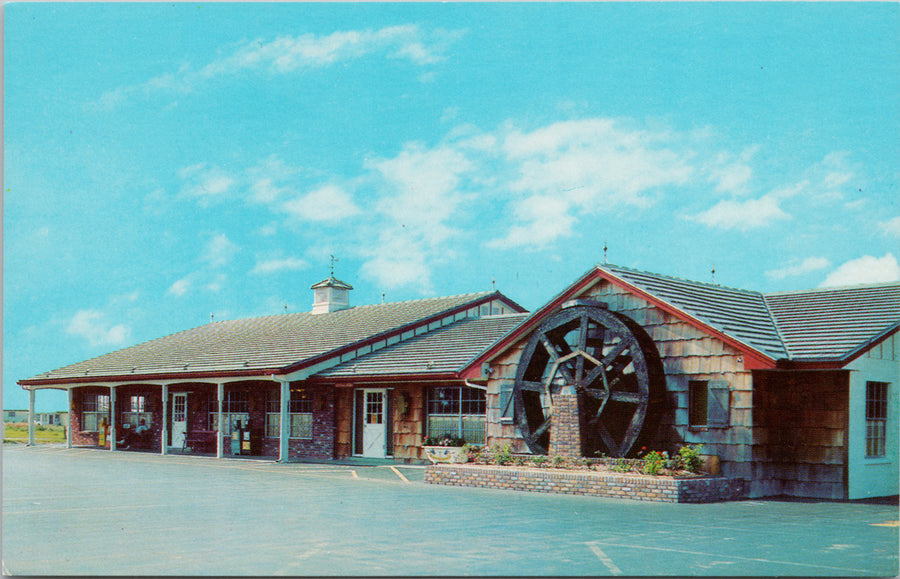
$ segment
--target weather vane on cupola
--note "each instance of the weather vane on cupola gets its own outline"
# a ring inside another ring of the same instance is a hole
[[[330,277],[334,278],[334,273],[335,263],[336,261],[340,261],[332,254],[330,256]]]

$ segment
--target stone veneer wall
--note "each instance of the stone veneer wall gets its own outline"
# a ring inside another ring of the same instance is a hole
[[[653,501],[687,503],[703,503],[742,499],[745,495],[745,485],[743,481],[712,477],[678,479],[674,478],[589,471],[580,472],[551,469],[504,467],[495,467],[484,465],[432,465],[426,468],[425,483],[538,492],[585,495]]]
[[[647,448],[672,451],[685,444],[703,444],[703,454],[717,455],[721,461],[723,477],[749,480],[753,478],[752,435],[752,373],[744,368],[742,354],[721,341],[682,321],[644,300],[604,280],[600,280],[575,298],[591,298],[607,303],[610,310],[626,315],[642,326],[653,340],[661,356],[666,376],[666,387],[664,408],[656,434]],[[491,362],[492,372],[487,385],[488,420],[487,429],[488,444],[510,444],[513,452],[529,452],[511,420],[501,420],[499,414],[499,393],[502,385],[513,385],[519,359],[527,337]],[[729,383],[730,397],[729,425],[725,428],[691,428],[688,423],[688,384],[690,380],[723,380]]]

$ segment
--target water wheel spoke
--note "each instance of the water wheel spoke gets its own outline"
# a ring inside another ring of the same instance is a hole
[[[522,390],[526,391],[537,392],[541,393],[545,392],[546,387],[544,383],[540,382],[530,381],[521,381],[520,384]]]
[[[552,416],[547,416],[546,420],[544,421],[538,429],[536,429],[532,435],[536,439],[542,435],[550,428],[552,421]]]
[[[599,400],[605,400],[609,397],[609,393],[605,390],[601,388],[583,388],[584,393],[593,398]]]
[[[609,455],[613,457],[619,457],[625,454],[620,452],[620,445],[615,440],[604,423],[600,422],[598,427],[598,431],[602,441],[606,445]]]
[[[644,398],[638,392],[616,391],[612,391],[609,396],[610,399],[617,402],[625,402],[633,404],[640,404]]]
[[[609,366],[624,350],[628,348],[630,344],[628,340],[624,339],[620,339],[620,340],[607,355],[603,357],[601,361],[601,365],[605,366]]]

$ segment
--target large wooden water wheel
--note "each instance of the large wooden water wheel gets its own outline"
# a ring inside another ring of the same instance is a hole
[[[553,422],[553,399],[563,390],[578,393],[581,412],[582,455],[595,456],[602,453],[612,457],[623,457],[640,446],[636,444],[653,435],[664,390],[664,373],[658,352],[650,337],[638,324],[626,316],[608,310],[604,303],[588,300],[573,300],[545,321],[531,336],[525,346],[518,366],[513,395],[515,421],[530,450],[536,454],[547,454]]]

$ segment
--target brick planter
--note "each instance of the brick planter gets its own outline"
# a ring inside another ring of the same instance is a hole
[[[426,468],[425,483],[553,493],[589,495],[616,498],[685,503],[704,503],[740,499],[745,497],[744,481],[715,477],[678,478],[592,471],[570,471],[559,469],[519,467],[505,467],[486,465],[433,465]]]

